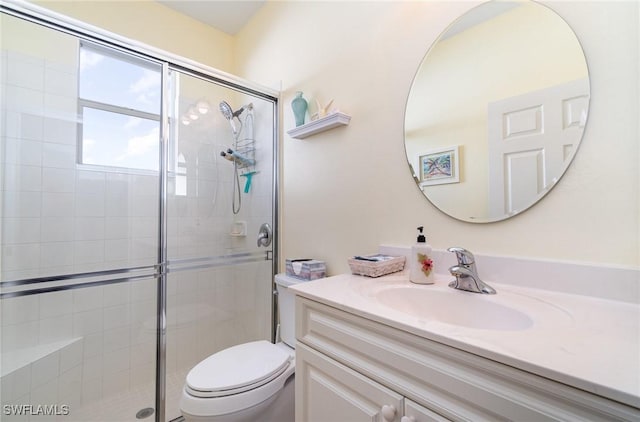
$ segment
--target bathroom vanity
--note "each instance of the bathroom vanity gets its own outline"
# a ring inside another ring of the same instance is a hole
[[[446,286],[451,277],[436,274],[436,284],[431,286],[413,285],[404,272],[376,279],[344,274],[296,286],[296,421],[360,421],[411,422],[457,420],[506,420],[529,421],[556,420],[640,420],[639,305],[635,304],[495,283],[498,295],[483,295],[455,290]]]

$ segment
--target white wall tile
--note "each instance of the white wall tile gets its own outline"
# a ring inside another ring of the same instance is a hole
[[[0,330],[0,334],[2,339],[3,351],[9,351],[16,350],[37,345],[38,337],[38,332],[39,326],[38,321],[30,321],[28,322],[2,326],[2,330]]]
[[[31,393],[31,403],[36,404],[58,404],[58,379],[57,377],[37,387],[32,386]],[[40,416],[37,418],[43,421],[49,420],[50,421],[55,421],[55,417]]]
[[[105,397],[121,393],[129,390],[130,373],[128,369],[118,372],[105,374],[103,381],[103,394]]]
[[[70,217],[57,216],[59,217],[43,217],[41,220],[42,225],[41,234],[41,240],[43,243],[50,242],[57,242],[74,241],[74,219]]]
[[[75,191],[75,171],[72,169],[64,169],[46,167],[42,168],[43,178],[42,190],[48,192],[68,192],[70,193]]]
[[[113,306],[118,305],[128,304],[130,297],[130,287],[131,283],[125,282],[126,283],[110,284],[112,285],[103,286],[103,301],[105,308]]]
[[[75,219],[74,238],[76,240],[97,240],[104,239],[105,233],[105,219],[102,217],[78,217]]]
[[[155,364],[153,358],[152,360],[148,360],[145,364],[137,366],[132,366],[130,373],[131,379],[131,387],[134,387],[138,385],[149,384],[154,382],[155,376]]]
[[[105,239],[127,239],[130,235],[130,231],[129,227],[130,223],[130,219],[126,217],[107,216],[105,219]],[[109,207],[108,202],[107,204],[107,210]],[[109,215],[108,211],[106,215]]]
[[[101,331],[91,334],[87,334],[83,335],[83,343],[84,341],[83,350],[83,361],[89,358],[102,355],[103,347],[103,331]]]
[[[129,211],[131,216],[142,217],[153,217],[157,216],[158,212],[158,207],[159,203],[157,200],[153,200],[148,197],[140,196],[134,196],[130,198],[130,202],[131,206]]]
[[[129,349],[131,341],[130,336],[130,326],[117,327],[119,328],[109,329],[105,328],[104,335],[104,341],[103,350],[105,355],[111,355],[115,351],[123,349]],[[127,350],[127,354],[129,353]]]
[[[44,121],[44,140],[48,143],[61,144],[68,148],[72,148],[72,154],[69,155],[75,159],[75,155],[77,140],[77,119],[68,120],[50,117],[46,117]],[[66,148],[65,151],[69,151]],[[53,167],[59,167],[57,166],[52,166]]]
[[[90,334],[94,334],[103,331],[103,313],[101,308],[93,310],[75,313],[73,315],[73,337],[79,337],[86,336]]]
[[[76,164],[76,148],[75,144],[69,145],[65,145],[61,143],[57,143],[51,142],[53,135],[50,136],[46,131],[46,123],[45,126],[45,142],[43,144],[43,166],[47,167],[62,168],[74,168]]]
[[[123,304],[104,308],[104,329],[107,330],[115,328],[124,327],[124,326],[128,327],[130,323],[130,304]],[[106,333],[105,338],[106,340]],[[128,338],[128,332],[127,335]]]
[[[4,105],[7,110],[35,115],[42,115],[44,111],[44,96],[43,91],[8,85],[7,84],[5,92],[5,100]]]
[[[26,365],[1,378],[2,384],[2,402],[13,400],[25,395],[29,394],[31,383],[31,365]]]
[[[132,345],[130,349],[130,364],[132,368],[139,367],[152,363],[156,364],[155,363],[156,355],[156,346],[155,342],[151,341],[138,344]]]
[[[87,389],[87,385],[90,381],[94,383],[102,379],[103,373],[103,357],[104,356],[100,355],[89,358],[85,358],[83,362],[83,369],[82,373],[83,381],[83,391],[86,387]]]
[[[105,202],[105,215],[109,217],[125,217],[129,215],[129,199],[126,197],[117,197],[114,195],[107,195]]]
[[[74,243],[74,264],[80,266],[84,264],[92,264],[99,263],[104,261],[104,240],[92,240],[90,241],[78,241]]]
[[[78,98],[47,93],[44,93],[44,103],[45,115],[50,118],[60,119],[59,120],[79,123],[80,119],[78,115],[77,100]],[[58,143],[71,144],[77,143],[77,137],[75,136],[72,138],[60,138]]]
[[[39,344],[45,344],[67,339],[71,338],[73,335],[73,320],[71,314],[66,314],[64,315],[41,319],[39,321]]]
[[[38,217],[41,215],[43,199],[40,192],[3,192],[3,200],[2,205],[3,213],[3,217]]]
[[[98,286],[87,288],[77,289],[73,290],[73,309],[74,313],[88,311],[102,310],[103,300],[103,287]]]
[[[44,129],[44,119],[41,115],[37,115],[25,113],[21,113],[19,116],[20,122],[20,131],[18,137],[22,140],[43,141]]]
[[[66,217],[73,216],[75,196],[71,193],[58,193],[42,192],[42,217]]]
[[[32,141],[23,139],[9,138],[3,137],[2,139],[5,145],[5,149],[4,162],[7,163],[25,165],[33,165],[40,166],[42,163],[42,142],[38,141]]]
[[[25,88],[42,91],[44,88],[44,61],[42,60],[32,58],[27,60],[19,59],[14,59],[8,60],[7,67],[6,83],[9,85],[13,85]]]
[[[105,199],[104,194],[76,194],[75,215],[78,217],[105,217]]]
[[[2,240],[4,244],[21,243],[30,243],[39,242],[40,239],[41,225],[39,218],[2,218]]]
[[[2,252],[1,257],[2,267],[3,271],[12,271],[32,269],[38,269],[38,260],[33,258],[40,256],[40,244],[34,243],[30,243],[28,244],[17,244],[3,245],[1,250]]]
[[[74,242],[45,242],[41,244],[40,257],[40,265],[43,270],[46,269],[60,268],[63,272],[57,274],[69,273],[71,271],[63,270],[63,268],[68,268],[73,265],[74,255]]]
[[[31,374],[31,386],[32,390],[36,387],[40,386],[59,376],[59,353],[55,352],[33,362]]]
[[[106,187],[106,177],[104,172],[83,170],[78,170],[76,173],[77,180],[76,187],[76,192],[80,194],[97,194],[104,195]]]
[[[61,374],[58,381],[58,403],[68,405],[72,409],[79,407],[81,405],[82,381],[82,365],[78,365],[62,373]]]
[[[136,281],[131,284],[131,298],[132,302],[147,302],[154,299],[157,289],[157,282],[155,279],[149,278],[151,279]],[[142,313],[148,313],[149,309],[140,308],[145,312]],[[134,308],[136,308],[138,304],[134,304]]]
[[[22,165],[6,164],[4,166],[3,177],[3,187],[5,191],[20,191],[24,192],[31,191],[42,191],[42,171],[40,167],[36,166],[28,166]]]
[[[83,358],[83,340],[78,340],[67,346],[60,351],[60,372],[62,373],[70,370],[75,367],[81,367],[82,362]]]
[[[65,291],[52,292],[38,295],[39,296],[40,312],[40,318],[48,318],[72,313],[72,309],[73,299],[71,290],[67,290]]]
[[[78,86],[77,75],[71,72],[63,71],[59,68],[54,66],[46,66],[44,72],[44,88],[45,92],[69,97],[77,97]]]
[[[103,398],[103,388],[102,384],[101,379],[95,380],[96,379],[85,380],[83,371],[82,391],[81,393],[82,397],[82,401],[83,405],[91,404],[100,400]]]
[[[35,295],[28,296],[16,297],[3,299],[0,307],[2,319],[2,326],[22,323],[30,321],[36,321],[39,317],[39,297]]]
[[[130,348],[122,348],[120,349],[114,350],[109,353],[104,355],[103,368],[105,379],[107,378],[107,374],[113,374],[125,370],[129,369],[130,359]]]
[[[126,239],[109,239],[105,241],[105,254],[104,258],[105,262],[113,263],[116,262],[121,262],[125,263],[129,262],[129,241]]]

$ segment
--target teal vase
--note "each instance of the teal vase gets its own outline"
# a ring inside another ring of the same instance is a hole
[[[305,117],[308,105],[306,100],[302,97],[303,93],[301,91],[297,91],[295,97],[292,101],[291,105],[293,110],[294,115],[296,124],[296,127],[300,126],[304,124]]]

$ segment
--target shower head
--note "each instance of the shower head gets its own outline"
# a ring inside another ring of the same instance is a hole
[[[219,105],[219,108],[221,112],[226,119],[231,121],[234,117],[234,113],[231,107],[226,101],[222,101]]]
[[[228,120],[232,120],[234,118],[238,118],[246,110],[253,110],[253,104],[249,103],[243,106],[239,109],[234,112],[230,105],[226,101],[222,101],[219,106],[220,110],[225,118]]]

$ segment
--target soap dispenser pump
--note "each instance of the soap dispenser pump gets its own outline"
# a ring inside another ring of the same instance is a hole
[[[417,227],[418,233],[416,244],[412,246],[411,250],[410,269],[410,281],[417,284],[434,284],[434,279],[433,273],[434,265],[432,258],[432,247],[426,243],[426,238],[423,232],[424,226]]]

